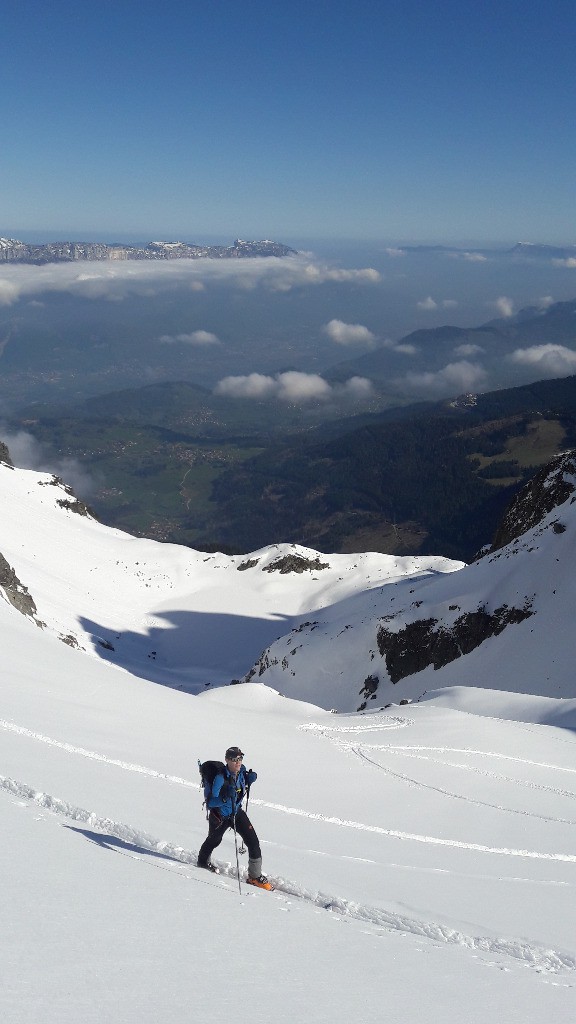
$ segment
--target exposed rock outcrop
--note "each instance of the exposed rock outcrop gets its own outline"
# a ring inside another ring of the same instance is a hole
[[[267,566],[263,567],[262,571],[269,572],[279,571],[282,575],[293,572],[299,574],[308,570],[315,571],[329,568],[329,563],[320,561],[319,557],[312,559],[296,554],[291,554],[281,558]]]
[[[539,471],[517,495],[505,513],[494,538],[490,552],[494,552],[515,540],[540,523],[553,509],[562,504],[576,491],[576,453],[572,451],[558,456]]]
[[[40,482],[40,486],[58,486],[70,497],[62,499],[57,499],[57,503],[60,507],[86,517],[96,519],[97,517],[91,508],[80,499],[77,498],[72,488],[68,485],[58,476],[54,476],[48,481]]]
[[[383,625],[377,630],[377,643],[380,654],[384,657],[391,682],[396,683],[403,678],[418,672],[431,665],[436,670],[469,653],[486,640],[501,633],[508,625],[519,623],[533,614],[530,603],[526,603],[521,609],[503,605],[490,614],[481,606],[475,611],[465,613],[458,617],[449,629],[434,618],[423,619],[408,624],[397,632],[392,632]]]
[[[26,586],[21,583],[14,570],[0,552],[0,590],[2,590],[10,604],[24,615],[33,618],[39,626],[43,624],[37,619],[37,611],[35,603]]]
[[[0,443],[0,462],[14,469],[13,465],[8,448],[1,440]]]

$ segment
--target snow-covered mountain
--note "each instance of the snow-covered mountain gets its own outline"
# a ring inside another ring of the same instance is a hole
[[[256,678],[292,696],[345,711],[407,699],[420,699],[442,687],[470,686],[554,698],[576,697],[574,674],[575,645],[573,620],[576,603],[576,579],[573,569],[576,558],[576,459],[569,453],[558,457],[526,486],[507,513],[493,546],[483,557],[455,573],[439,574],[431,566],[416,576],[395,580],[335,603],[270,646],[245,678]],[[551,703],[549,713],[556,713]]]
[[[256,1022],[411,1023],[426,1018],[446,1024],[508,1022],[567,1024],[573,1020],[576,962],[573,922],[576,885],[576,700],[570,698],[568,673],[572,603],[571,580],[572,492],[523,533],[531,502],[508,519],[509,543],[468,568],[439,559],[396,559],[383,555],[327,556],[286,544],[232,559],[139,540],[103,526],[54,477],[11,468],[6,460],[0,467],[0,825],[4,839],[0,849],[0,1011],[9,1024],[148,1024],[216,1020],[242,1012]],[[368,671],[381,673],[375,699],[361,712],[329,713],[330,706],[355,707],[364,641],[382,624],[391,635],[426,616],[447,627],[484,602],[486,616],[505,606],[527,610],[531,613],[436,672],[430,666],[391,685],[383,675],[387,654],[375,649]],[[247,888],[242,855],[238,882],[232,833],[214,855],[222,874],[210,875],[194,865],[206,829],[195,761],[221,755],[230,743],[239,743],[258,774],[248,810],[262,842],[265,869],[277,887],[273,894]],[[229,686],[277,635],[296,674],[273,665],[255,682]],[[308,674],[318,696],[312,704],[279,695],[306,685],[304,667],[290,651],[302,641],[309,645]],[[419,703],[382,708],[383,693],[421,692],[427,675],[444,686]],[[548,681],[537,689],[537,640],[548,665]],[[557,465],[556,483],[574,487],[574,466]],[[261,683],[274,670],[283,684],[275,689]],[[547,499],[556,486],[548,478],[541,485]]]
[[[397,557],[375,553],[325,556],[297,545],[273,545],[248,555],[211,554],[137,538],[99,524],[65,484],[54,476],[13,468],[5,462],[0,463],[0,555],[17,582],[3,591],[19,605],[64,642],[146,678],[196,692],[213,683],[228,683],[244,674],[266,645],[321,609],[394,579],[454,571],[463,564],[439,557]]]

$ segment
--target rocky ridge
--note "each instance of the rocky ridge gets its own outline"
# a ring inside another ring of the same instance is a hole
[[[73,242],[67,241],[39,244],[28,244],[19,240],[0,237],[0,262],[38,264],[85,261],[120,260],[164,260],[208,258],[213,259],[237,259],[267,257],[284,257],[297,254],[295,249],[271,240],[249,241],[238,239],[231,246],[201,245],[179,241],[173,242],[161,241],[151,242],[144,246],[134,246],[88,242]]]

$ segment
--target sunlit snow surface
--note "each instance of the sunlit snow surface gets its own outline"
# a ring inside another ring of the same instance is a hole
[[[536,696],[474,688],[465,677],[421,703],[337,716],[258,684],[208,688],[198,696],[155,683],[155,678],[198,690],[244,672],[269,625],[279,636],[310,611],[380,585],[395,572],[384,556],[343,556],[333,576],[267,574],[259,590],[227,560],[128,538],[57,506],[61,493],[38,476],[2,467],[0,550],[35,599],[42,629],[0,599],[2,675],[0,694],[0,783],[2,911],[0,958],[2,1018],[11,1024],[228,1020],[241,1014],[252,1022],[459,1022],[573,1021],[576,991],[575,893],[576,889],[576,737],[572,730],[538,723],[553,720],[574,724],[574,701],[556,699],[553,686]],[[197,782],[197,758],[221,757],[229,743],[239,743],[259,775],[250,799],[250,814],[262,841],[265,869],[278,888],[271,894],[237,886],[233,836],[216,853],[223,874],[211,876],[193,866],[206,829]],[[420,574],[434,567],[421,562],[395,569]],[[75,635],[80,650],[63,643],[58,636]],[[240,619],[237,649],[229,620]],[[98,647],[98,636],[115,646],[114,652]],[[279,552],[267,550],[258,556],[271,562]],[[204,660],[193,662],[197,643]],[[556,623],[568,627],[570,611]]]

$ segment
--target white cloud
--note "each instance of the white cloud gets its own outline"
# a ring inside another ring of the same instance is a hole
[[[444,308],[453,308],[459,305],[456,299],[446,299],[439,301],[435,300],[430,294],[426,299],[422,300],[417,303],[418,308],[425,311],[432,311],[436,310],[441,306]]]
[[[337,344],[345,346],[357,344],[373,346],[375,339],[375,335],[366,327],[360,324],[349,324],[337,319],[333,319],[323,326],[322,330],[331,340]]]
[[[401,257],[406,255],[406,251],[401,248],[389,247],[384,250],[386,254],[390,257],[395,258]]]
[[[416,355],[420,351],[418,347],[411,343],[399,343],[392,346],[392,350],[402,354],[409,355]]]
[[[219,338],[213,333],[203,330],[197,330],[190,333],[182,333],[175,335],[163,335],[159,338],[160,342],[169,344],[176,343],[181,343],[199,346],[205,346],[209,345],[220,344]]]
[[[277,376],[278,388],[278,397],[282,400],[288,402],[304,402],[312,400],[324,400],[330,397],[332,393],[332,389],[326,380],[317,374],[311,374],[295,371],[288,371]]]
[[[277,384],[274,378],[256,373],[243,376],[228,376],[219,381],[215,388],[215,393],[224,396],[238,398],[254,398],[259,399],[271,397],[277,390]]]
[[[342,390],[345,397],[349,397],[353,399],[364,399],[369,397],[373,394],[374,389],[371,381],[366,378],[355,376],[346,381]]]
[[[513,316],[514,312],[514,303],[512,299],[505,296],[501,296],[494,303],[498,311],[503,318],[508,318]]]
[[[244,376],[230,376],[222,379],[214,389],[216,394],[235,398],[260,400],[274,398],[289,403],[299,404],[311,401],[325,401],[329,399],[342,399],[362,400],[368,398],[373,392],[372,384],[368,379],[360,377],[349,378],[344,384],[331,386],[321,375],[304,373],[299,371],[288,371],[271,376],[254,373]]]
[[[487,262],[487,257],[481,253],[471,252],[466,252],[461,255],[463,259],[469,262]]]
[[[323,265],[309,264],[305,269],[306,280],[316,283],[327,281],[347,282],[349,281],[360,282],[364,281],[374,283],[381,280],[381,276],[379,272],[373,268],[349,269],[339,269],[329,268]]]
[[[556,259],[552,260],[552,263],[557,266],[571,268],[576,268],[576,258],[571,257],[564,259]]]
[[[5,278],[0,278],[0,306],[6,306],[11,305],[19,299],[20,293],[17,284],[14,282]]]
[[[417,308],[427,311],[432,311],[437,309],[438,305],[432,296],[428,296],[425,300],[422,300],[417,303]]]
[[[382,344],[382,347],[406,355],[415,355],[420,351],[418,347],[411,343],[397,343],[389,339],[385,339]]]
[[[561,345],[549,343],[516,350],[507,357],[515,364],[534,367],[540,374],[556,376],[564,376],[576,373],[576,352]]]
[[[482,346],[475,344],[469,344],[471,343],[458,346],[453,350],[455,355],[462,357],[469,357],[483,353],[485,350]]]
[[[51,457],[46,451],[45,447],[32,435],[23,431],[12,432],[0,423],[0,438],[8,447],[13,464],[18,468],[35,470],[40,472],[51,473],[60,477],[72,488],[79,497],[86,499],[93,493],[96,487],[95,481],[77,459],[66,457],[61,459]]]
[[[483,366],[463,360],[458,362],[448,364],[437,372],[408,373],[401,383],[420,393],[427,392],[438,395],[447,395],[474,390],[483,385],[487,376]]]
[[[219,285],[241,289],[265,288],[272,291],[288,291],[296,287],[319,286],[329,282],[372,284],[382,280],[379,272],[372,268],[349,269],[332,267],[299,256],[280,258],[259,258],[239,260],[193,259],[162,261],[97,261],[92,263],[48,264],[40,266],[21,264],[3,265],[0,280],[0,305],[12,305],[20,299],[52,292],[64,292],[90,299],[104,298],[113,301],[121,301],[129,295],[155,295],[160,291],[183,287],[196,291]]]
[[[537,303],[539,308],[543,310],[547,309],[554,304],[554,300],[552,296],[547,295],[540,298]]]

